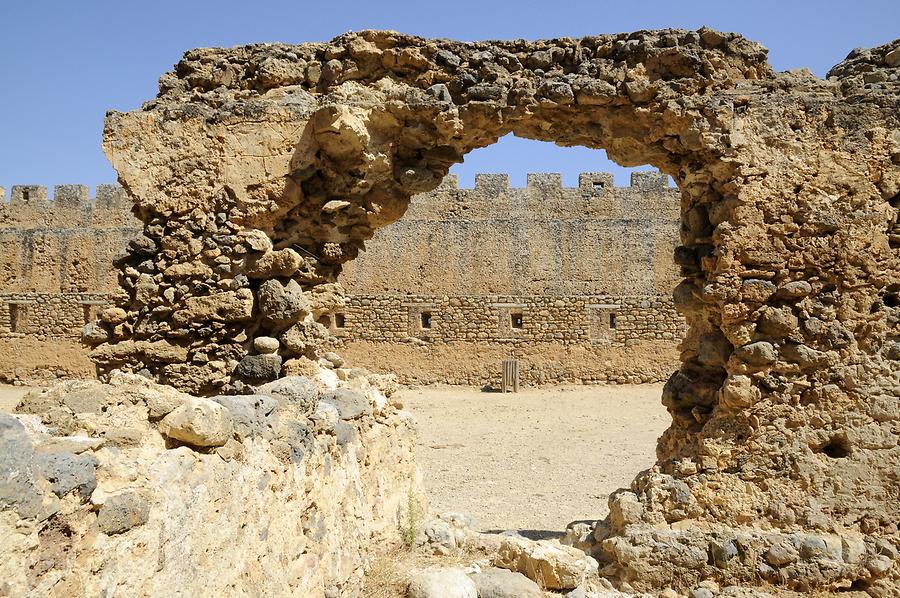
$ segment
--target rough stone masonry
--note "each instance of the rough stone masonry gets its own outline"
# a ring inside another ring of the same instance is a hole
[[[529,173],[526,188],[511,188],[506,174],[477,174],[475,188],[459,188],[455,175],[448,175],[437,189],[415,196],[404,218],[377,231],[362,254],[341,271],[340,283],[346,292],[344,308],[317,317],[333,336],[335,348],[356,367],[395,373],[403,383],[496,384],[501,361],[510,356],[520,359],[523,383],[663,382],[678,365],[677,345],[684,327],[670,296],[680,277],[672,256],[678,235],[680,193],[668,184],[668,175],[634,171],[630,187],[615,187],[611,173],[581,173],[578,187],[563,187],[560,174]],[[80,340],[83,327],[96,318],[119,289],[114,259],[132,240],[142,235],[143,226],[131,213],[132,202],[119,185],[100,185],[94,199],[83,185],[56,185],[51,199],[47,187],[15,185],[8,204],[0,187],[0,376],[0,381],[15,382],[93,376],[94,366]]]
[[[773,73],[762,46],[737,35],[705,30],[668,30],[556,40],[462,43],[374,31],[347,34],[327,43],[193,50],[160,82],[160,94],[137,112],[108,114],[103,145],[136,205],[144,230],[120,265],[121,300],[88,335],[100,372],[131,369],[196,393],[210,393],[241,380],[266,379],[288,362],[313,357],[328,334],[314,319],[337,300],[330,285],[376,230],[402,216],[411,195],[437,187],[453,162],[509,133],[553,143],[603,148],[621,165],[651,164],[673,177],[681,191],[681,245],[674,254],[684,276],[673,297],[690,326],[681,348],[681,365],[663,392],[673,422],[658,444],[658,464],[611,500],[611,517],[594,529],[595,549],[605,575],[638,589],[691,584],[701,579],[780,584],[796,589],[853,588],[884,596],[900,593],[900,445],[900,121],[900,40],[875,49],[854,51],[822,81],[806,71]]]

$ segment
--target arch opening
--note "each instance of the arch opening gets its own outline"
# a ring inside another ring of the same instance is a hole
[[[523,164],[551,162],[563,169],[573,151],[543,142],[520,143],[514,164],[502,146],[504,139],[466,155],[464,160],[510,171],[476,175],[472,184],[461,183],[452,173],[433,191],[413,196],[403,217],[378,231],[357,258],[346,263],[337,281],[345,288],[352,324],[333,349],[350,362],[379,373],[391,373],[413,388],[401,392],[401,401],[423,425],[418,447],[431,503],[438,512],[461,510],[474,516],[480,530],[512,529],[561,537],[570,522],[596,521],[606,516],[608,495],[629,483],[634,472],[653,466],[656,442],[669,417],[660,402],[662,385],[679,366],[679,346],[686,324],[673,305],[672,291],[682,278],[672,255],[679,244],[680,192],[668,186],[668,177],[648,168],[622,170],[618,184],[600,150],[589,150],[588,173],[525,173]],[[514,358],[521,394],[501,396],[504,362]],[[427,335],[416,314],[433,320]],[[601,444],[590,441],[589,434],[606,439]],[[528,457],[539,446],[540,457]]]

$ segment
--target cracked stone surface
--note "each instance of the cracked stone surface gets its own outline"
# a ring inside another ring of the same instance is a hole
[[[673,294],[690,327],[681,349],[681,368],[670,378],[662,398],[673,420],[658,444],[658,464],[611,500],[611,516],[594,529],[594,552],[605,576],[639,590],[674,584],[685,589],[705,578],[728,584],[760,580],[802,591],[854,586],[880,596],[900,591],[900,445],[900,82],[900,40],[869,50],[855,50],[823,80],[805,70],[773,73],[763,47],[738,35],[703,29],[649,31],[571,39],[461,43],[373,30],[346,34],[328,43],[263,45],[191,50],[160,82],[160,95],[136,112],[108,114],[103,145],[144,224],[144,235],[119,261],[121,297],[90,339],[101,376],[117,369],[138,372],[196,394],[217,394],[241,384],[239,364],[254,352],[254,337],[278,338],[278,367],[289,371],[317,355],[328,337],[306,310],[289,310],[296,322],[261,308],[258,291],[269,280],[299,285],[317,314],[342,301],[337,281],[342,264],[355,257],[376,229],[401,217],[412,195],[435,188],[454,162],[510,133],[533,139],[602,149],[625,167],[649,163],[673,177],[682,193],[681,248],[675,253],[684,279]]]

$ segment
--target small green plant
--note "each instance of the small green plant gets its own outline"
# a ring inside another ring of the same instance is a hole
[[[403,542],[407,549],[412,549],[414,545],[422,524],[422,509],[411,484],[407,492],[407,505],[405,517],[401,527]]]

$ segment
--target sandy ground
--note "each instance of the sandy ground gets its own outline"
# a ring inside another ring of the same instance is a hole
[[[0,384],[0,412],[11,412],[20,400],[30,389],[29,387],[19,386],[15,386]]]
[[[654,464],[656,440],[671,420],[660,401],[662,384],[647,385],[547,387],[525,390],[517,394],[485,393],[471,387],[433,386],[405,389],[400,392],[403,402],[419,423],[418,459],[425,476],[425,484],[432,512],[461,511],[474,516],[477,528],[483,531],[516,529],[532,536],[550,536],[564,529],[570,521],[602,519],[607,513],[607,496],[616,489],[628,486],[636,473]]]

